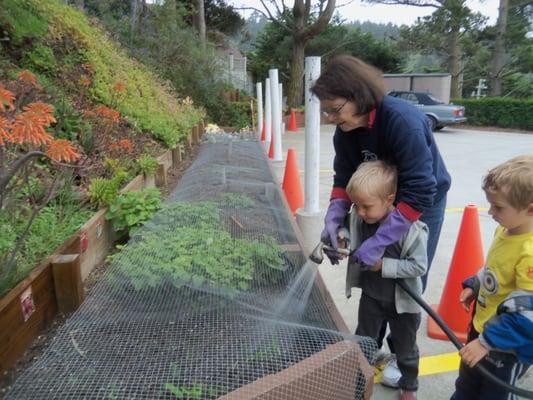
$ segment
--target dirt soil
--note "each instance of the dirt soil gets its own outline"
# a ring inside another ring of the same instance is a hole
[[[48,346],[55,336],[58,329],[62,326],[66,319],[66,316],[62,314],[57,314],[49,327],[36,337],[33,343],[15,365],[13,368],[4,372],[0,377],[0,399],[3,399],[10,387],[16,380],[34,361],[38,359]],[[168,171],[167,178],[167,186],[160,188],[163,199],[167,198],[177,185],[180,179],[188,168],[196,158],[199,150],[199,146],[193,146],[191,150],[186,154],[180,165],[174,167]],[[95,267],[84,283],[85,297],[89,294],[92,288],[104,273],[108,264],[105,262]]]

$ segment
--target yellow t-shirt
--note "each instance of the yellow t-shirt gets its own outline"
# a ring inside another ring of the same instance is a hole
[[[486,265],[478,276],[480,277],[480,287],[473,324],[477,332],[482,333],[485,324],[496,314],[497,308],[510,293],[516,290],[524,290],[533,291],[533,232],[519,235],[508,236],[505,229],[501,226],[496,229],[495,237],[488,254]]]

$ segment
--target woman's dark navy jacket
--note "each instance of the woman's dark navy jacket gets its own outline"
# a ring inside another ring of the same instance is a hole
[[[398,170],[398,188],[396,200],[399,209],[408,219],[415,220],[427,209],[446,195],[451,183],[451,179],[437,147],[426,116],[413,105],[403,100],[386,95],[376,110],[371,112],[368,128],[359,128],[350,132],[344,132],[337,128],[333,138],[335,151],[334,165],[335,175],[331,198],[348,198],[345,189],[352,174],[362,162],[377,159],[382,159],[396,166]]]

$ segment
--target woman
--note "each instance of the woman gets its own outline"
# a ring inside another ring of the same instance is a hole
[[[419,219],[427,224],[429,229],[428,246],[428,271],[435,253],[444,217],[446,197],[451,181],[432,134],[427,117],[412,104],[386,95],[381,71],[352,56],[340,56],[332,59],[311,90],[321,101],[322,116],[337,126],[333,139],[335,151],[334,168],[335,176],[328,209],[325,218],[325,227],[322,233],[322,239],[337,247],[337,231],[343,224],[351,205],[345,189],[352,174],[363,161],[382,159],[396,166],[398,170],[398,185],[395,210],[381,224],[375,234],[366,240],[349,259],[363,265],[374,266],[382,257],[386,247],[396,242],[406,233],[413,222]],[[340,258],[335,252],[328,252],[331,263],[336,265]],[[424,290],[427,283],[427,274],[422,277]],[[393,387],[395,378],[391,378],[388,383]],[[399,379],[399,373],[390,375]]]

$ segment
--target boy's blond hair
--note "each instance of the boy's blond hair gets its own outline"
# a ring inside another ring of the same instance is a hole
[[[533,203],[533,155],[521,155],[505,162],[491,169],[484,178],[482,188],[486,192],[494,193],[501,192],[509,204],[514,208],[518,210],[526,209],[529,205]]]
[[[357,192],[362,192],[369,195],[377,197],[385,201],[391,195],[396,194],[397,184],[397,171],[396,167],[381,160],[362,162],[349,180],[346,190],[347,194],[351,197]]]

